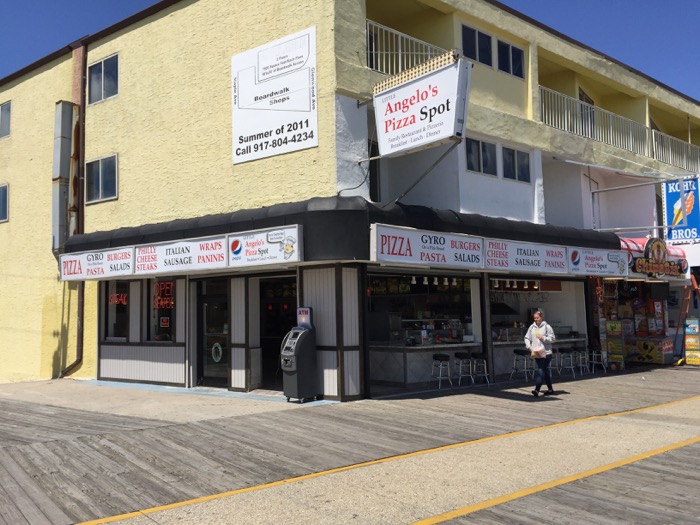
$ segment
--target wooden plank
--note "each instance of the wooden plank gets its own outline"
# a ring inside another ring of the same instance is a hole
[[[36,487],[29,476],[22,470],[18,468],[16,464],[5,450],[0,450],[0,486],[3,490],[5,497],[7,509],[3,511],[8,517],[16,520],[13,524],[10,520],[11,525],[17,525],[25,523],[32,525],[47,525],[52,523],[45,513],[46,511],[51,516],[60,514],[59,510],[51,501],[46,499]],[[16,509],[14,513],[10,510],[12,506]],[[64,514],[63,519],[68,518]]]

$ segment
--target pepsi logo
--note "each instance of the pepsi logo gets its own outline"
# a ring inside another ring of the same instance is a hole
[[[577,250],[572,250],[570,257],[571,261],[571,263],[575,266],[577,266],[580,262],[580,252]]]
[[[242,248],[243,246],[240,240],[238,239],[234,239],[231,244],[231,251],[234,255],[238,255],[242,252]]]

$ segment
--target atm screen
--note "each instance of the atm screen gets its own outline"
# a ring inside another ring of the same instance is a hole
[[[293,331],[290,337],[290,339],[295,339],[299,337],[299,335],[303,332],[299,331]]]

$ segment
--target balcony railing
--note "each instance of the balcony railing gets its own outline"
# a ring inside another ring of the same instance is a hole
[[[700,172],[700,147],[651,129],[642,124],[546,88],[540,85],[541,120],[546,125],[639,154],[694,173]],[[370,69],[389,75],[394,75],[444,53],[444,49],[429,44],[367,19],[367,64]]]
[[[700,147],[662,133],[631,120],[544,87],[540,86],[541,120],[546,125],[642,155],[688,171],[696,173],[700,171]]]
[[[367,63],[369,68],[388,75],[394,75],[424,62],[436,56],[443,54],[445,50],[406,35],[367,19]]]

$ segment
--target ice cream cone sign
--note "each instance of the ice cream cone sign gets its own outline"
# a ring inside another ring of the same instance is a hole
[[[680,197],[674,205],[674,215],[671,227],[673,227],[680,223],[683,217],[682,203]],[[689,215],[693,208],[695,199],[694,194],[692,191],[685,193],[685,213],[686,217]]]

